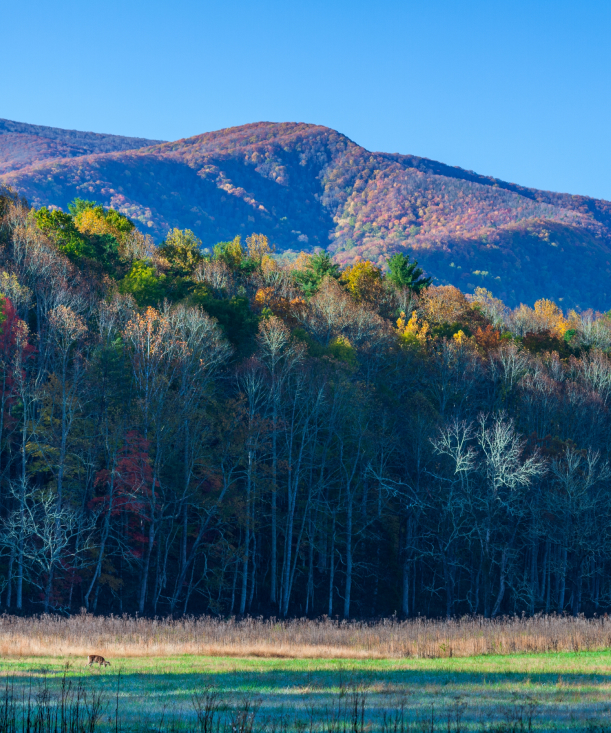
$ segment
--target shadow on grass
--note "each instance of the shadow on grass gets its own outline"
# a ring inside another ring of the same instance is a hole
[[[133,670],[134,661],[116,660],[112,669],[82,668],[79,663],[30,666],[15,664],[13,676],[10,663],[3,662],[0,671],[0,687],[10,680],[18,696],[29,688],[36,697],[38,687],[45,685],[52,691],[58,690],[66,678],[76,685],[104,696],[106,711],[102,722],[112,729],[113,706],[117,706],[123,730],[186,731],[198,733],[302,733],[315,730],[324,733],[407,733],[411,731],[480,731],[484,733],[518,733],[529,730],[570,730],[611,731],[611,712],[608,699],[611,676],[599,673],[515,672],[481,672],[450,669],[353,669],[338,662],[333,669],[289,669],[280,664],[270,669],[260,670],[229,668],[213,672],[191,671]],[[199,722],[196,700],[212,688],[219,705],[217,729],[203,729]],[[250,730],[241,727],[248,717]]]

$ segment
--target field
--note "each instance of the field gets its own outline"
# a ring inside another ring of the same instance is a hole
[[[217,733],[290,732],[359,733],[371,730],[398,733],[409,731],[543,731],[611,731],[611,652],[587,652],[420,660],[340,660],[173,657],[114,658],[110,668],[84,668],[84,659],[48,657],[1,660],[0,669],[14,700],[42,700],[46,695],[55,710],[62,686],[75,690],[80,686],[87,696],[85,707],[92,702],[92,692],[101,694],[97,730],[172,731],[184,730]]]
[[[375,625],[301,621],[285,622],[251,620],[243,622],[187,619],[179,622],[89,617],[20,619],[3,615],[0,619],[0,733],[93,733],[97,731],[175,733],[458,733],[521,733],[525,731],[568,731],[611,732],[611,656],[608,619],[587,620],[556,617],[485,622],[471,619],[449,622],[389,622]],[[86,667],[86,654],[101,653],[113,663],[109,668]]]

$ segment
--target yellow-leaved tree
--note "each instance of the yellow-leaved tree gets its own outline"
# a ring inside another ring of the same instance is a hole
[[[429,324],[425,321],[420,325],[416,311],[413,312],[408,322],[406,319],[406,314],[402,311],[397,322],[397,331],[401,346],[413,346],[422,347],[426,345],[430,329]]]
[[[274,249],[270,244],[266,235],[253,233],[246,240],[248,256],[251,260],[261,263],[265,260],[273,259],[269,256],[273,253]]]
[[[534,307],[535,313],[545,328],[558,337],[563,338],[565,334],[573,325],[569,320],[565,318],[562,311],[553,301],[546,299],[542,299],[535,302]]]
[[[547,331],[561,340],[569,330],[578,327],[578,319],[573,316],[567,319],[560,308],[552,301],[548,299],[541,299],[536,301],[533,308],[522,304],[513,312],[511,319],[514,327],[518,334],[522,336],[528,333],[539,333]]]
[[[374,304],[379,302],[383,294],[383,277],[381,269],[369,261],[359,261],[344,270],[341,277],[341,281],[354,298],[359,302],[365,302]]]
[[[77,213],[74,219],[74,224],[77,230],[83,234],[100,236],[109,235],[115,238],[118,243],[122,243],[126,236],[134,229],[134,225],[128,219],[112,209],[105,210],[100,206],[94,206],[96,207],[86,208]]]

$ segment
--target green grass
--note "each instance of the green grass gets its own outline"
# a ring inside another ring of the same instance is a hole
[[[611,730],[611,652],[586,652],[421,660],[293,660],[191,657],[112,659],[112,668],[86,668],[84,659],[64,658],[1,659],[0,674],[14,679],[16,688],[37,687],[45,677],[55,686],[64,673],[74,681],[84,677],[86,685],[105,692],[108,708],[100,726],[114,729],[114,709],[118,681],[122,729],[158,731],[174,727],[194,728],[196,720],[191,700],[193,694],[210,684],[216,685],[225,703],[238,710],[246,700],[258,700],[261,705],[255,720],[255,732],[260,731],[331,731],[339,704],[349,733],[355,733],[348,708],[355,702],[355,692],[365,695],[365,732],[382,730],[384,712],[394,711],[403,703],[415,731],[431,730],[431,710],[436,721],[435,731],[448,731],[448,715],[453,716],[450,731],[475,730],[528,731],[528,710],[533,709],[532,730],[593,730]],[[463,720],[457,727],[456,711]]]

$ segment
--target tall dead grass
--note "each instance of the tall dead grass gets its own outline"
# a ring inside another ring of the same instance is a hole
[[[57,616],[40,616],[25,618],[7,615],[0,616],[0,655],[7,657],[86,655],[97,652],[105,656],[141,657],[184,655],[304,658],[427,658],[562,651],[602,650],[611,647],[611,620],[607,616],[592,619],[552,616],[495,620],[472,618],[442,621],[420,619],[403,621],[392,619],[375,622],[338,622],[330,620],[220,619],[211,618],[149,619],[125,616],[96,617],[85,613],[68,618]]]

